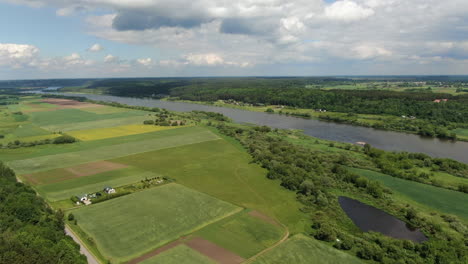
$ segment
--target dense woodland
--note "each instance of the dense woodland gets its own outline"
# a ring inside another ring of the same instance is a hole
[[[392,197],[392,191],[377,182],[369,180],[350,171],[347,167],[358,167],[379,170],[379,167],[387,173],[397,172],[402,173],[411,168],[429,166],[441,171],[448,171],[466,176],[467,166],[451,160],[431,158],[423,154],[393,153],[377,150],[368,145],[364,147],[344,145],[344,149],[365,155],[365,159],[333,152],[316,151],[299,144],[294,144],[286,140],[288,132],[279,130],[272,130],[267,127],[253,127],[239,126],[228,122],[220,115],[197,112],[196,114],[212,119],[208,124],[217,128],[221,133],[237,139],[248,151],[252,156],[254,161],[268,170],[267,178],[280,180],[282,186],[297,193],[297,199],[304,204],[303,211],[311,216],[313,223],[311,235],[317,239],[329,242],[336,248],[350,252],[360,258],[385,263],[466,263],[468,259],[468,228],[454,215],[443,215],[444,222],[434,222],[427,219],[409,205],[396,202]],[[358,232],[346,222],[338,203],[335,190],[363,199],[403,220],[413,227],[422,230],[431,240],[420,244],[405,240],[393,239],[374,232]],[[454,230],[459,234],[454,237],[446,228]],[[408,180],[420,180],[414,178]],[[404,175],[393,175],[399,177]]]
[[[34,190],[30,187],[16,181],[15,173],[1,162],[0,164],[0,263],[11,264],[22,264],[27,263],[48,264],[53,263],[74,264],[87,263],[86,257],[80,254],[79,249],[79,245],[74,242],[71,237],[66,236],[64,232],[63,214],[61,211],[55,212],[51,210],[41,198],[37,196]]]

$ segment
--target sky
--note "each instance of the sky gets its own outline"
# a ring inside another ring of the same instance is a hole
[[[0,79],[75,78],[203,76],[308,76],[331,75],[468,75],[468,0],[221,0],[0,0]]]

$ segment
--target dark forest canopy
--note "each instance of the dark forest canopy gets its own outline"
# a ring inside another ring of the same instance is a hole
[[[63,214],[61,211],[55,212],[50,209],[41,198],[37,196],[34,190],[30,187],[16,181],[15,173],[1,162],[0,165],[0,263],[18,264],[29,263],[48,264],[53,263],[74,264],[87,263],[86,257],[80,254],[79,249],[79,245],[74,242],[71,237],[66,236],[64,232]]]

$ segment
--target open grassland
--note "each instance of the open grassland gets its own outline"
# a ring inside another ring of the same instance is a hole
[[[278,181],[266,179],[266,171],[257,165],[249,163],[251,159],[249,155],[237,146],[225,140],[217,140],[190,145],[128,156],[113,160],[114,162],[126,164],[164,175],[177,180],[177,182],[189,187],[237,205],[247,208],[253,208],[271,217],[288,226],[291,233],[302,232],[311,226],[305,214],[300,212],[301,205],[296,199],[296,194],[281,187]]]
[[[459,128],[451,131],[454,132],[455,132],[457,136],[457,138],[464,139],[464,140],[468,140],[468,129],[464,128]]]
[[[8,165],[12,167],[18,174],[26,174],[58,168],[70,166],[94,161],[111,159],[139,153],[191,144],[218,139],[218,137],[207,129],[186,134],[178,134],[174,135],[166,134],[165,137],[120,144],[93,148],[85,150],[38,157],[27,159],[8,162]],[[175,129],[167,131],[176,131],[181,129]]]
[[[107,186],[118,187],[138,182],[147,178],[152,178],[158,176],[154,173],[134,168],[126,168],[118,170],[105,172],[89,176],[85,176],[65,181],[44,185],[37,186],[36,188],[41,196],[45,197],[49,201],[53,202],[67,199],[73,196],[101,191]]]
[[[190,189],[177,184],[170,184],[132,194],[94,205],[72,211],[78,222],[79,227],[92,238],[100,252],[114,263],[128,261],[162,245],[240,210],[240,208],[202,193]]]
[[[181,243],[180,245],[165,251],[153,257],[143,261],[139,264],[215,264],[216,262],[203,255],[187,246]]]
[[[368,170],[352,168],[350,170],[369,179],[379,181],[392,190],[392,191],[397,192],[416,202],[444,213],[448,213],[457,215],[468,220],[468,195],[464,193],[459,192],[420,183],[397,178],[384,174]]]
[[[87,107],[80,110],[84,111],[89,112],[97,114],[105,114],[118,113],[125,112],[129,111],[129,110],[125,108],[111,107],[112,106],[98,105],[100,106],[91,107]]]
[[[334,248],[303,235],[300,234],[293,237],[270,251],[259,257],[251,263],[258,264],[283,264],[287,263],[302,264],[334,264],[338,263],[355,264],[363,263],[358,259]]]
[[[132,124],[142,124],[144,120],[149,118],[146,116],[134,116],[136,117],[131,117],[115,118],[102,120],[83,122],[77,122],[69,124],[48,125],[40,126],[44,129],[51,131],[59,131],[64,132],[76,130],[82,130],[91,129],[104,128],[116,126],[120,126]]]
[[[206,129],[201,127],[186,127],[178,129],[161,131],[151,133],[147,133],[115,138],[111,138],[93,141],[82,141],[71,144],[51,145],[43,145],[32,147],[13,149],[3,149],[0,153],[0,160],[6,162],[16,160],[29,159],[38,157],[71,152],[84,151],[96,148],[121,144],[138,142],[146,140],[159,139],[163,140],[168,137],[175,136],[181,136],[190,137],[191,134],[197,134],[201,132],[206,132]]]
[[[97,114],[76,109],[60,109],[60,110],[40,112],[34,112],[29,114],[33,123],[39,126],[50,125],[55,125],[82,122],[119,118],[137,116],[145,115],[146,113],[142,111],[129,110],[125,112],[105,114]]]
[[[244,258],[249,258],[262,250],[272,245],[281,239],[284,231],[279,225],[275,225],[253,216],[245,212],[241,213],[208,226],[197,232],[193,235],[199,236],[233,252]]]
[[[134,124],[132,125],[126,125],[106,128],[102,128],[83,130],[71,131],[67,133],[67,134],[72,136],[80,140],[86,141],[91,140],[95,140],[132,135],[137,134],[153,132],[172,129],[180,127],[164,126],[147,125],[139,124]]]

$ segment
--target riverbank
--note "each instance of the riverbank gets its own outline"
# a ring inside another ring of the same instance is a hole
[[[311,109],[299,108],[277,105],[255,105],[226,100],[220,100],[213,102],[182,100],[171,98],[166,98],[162,101],[180,102],[237,109],[256,112],[262,112],[290,116],[307,119],[312,119],[372,128],[387,131],[401,132],[409,134],[418,135],[431,138],[437,138],[449,140],[455,140],[468,142],[468,128],[456,128],[449,130],[444,127],[440,126],[435,127],[427,121],[418,119],[412,116],[405,116],[399,117],[388,115],[360,114],[350,113],[331,112],[324,109]]]

